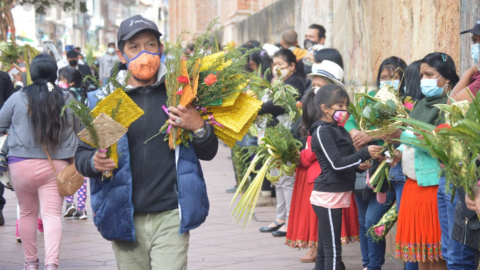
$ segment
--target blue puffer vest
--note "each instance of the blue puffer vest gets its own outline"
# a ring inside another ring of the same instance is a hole
[[[91,203],[94,214],[94,222],[97,228],[104,238],[108,240],[115,241],[123,240],[128,241],[136,241],[133,217],[134,213],[134,207],[132,201],[132,176],[130,164],[130,157],[128,143],[128,139],[125,134],[117,143],[117,150],[119,158],[118,167],[113,173],[113,179],[90,178],[91,192]],[[196,228],[205,222],[209,209],[209,202],[202,170],[200,163],[193,148],[181,145],[176,148],[175,152],[177,168],[177,179],[179,210],[181,220],[179,233],[184,233]],[[98,100],[97,96],[102,94],[101,89],[93,92],[88,93],[89,104],[90,108],[94,108]]]

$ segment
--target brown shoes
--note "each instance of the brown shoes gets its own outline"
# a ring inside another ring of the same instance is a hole
[[[317,254],[317,250],[312,248],[306,254],[306,255],[301,257],[300,260],[303,263],[315,263]]]

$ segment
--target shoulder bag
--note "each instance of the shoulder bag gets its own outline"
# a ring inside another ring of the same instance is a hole
[[[84,177],[77,171],[75,167],[73,157],[71,160],[71,164],[59,172],[57,173],[56,169],[50,156],[48,152],[44,146],[44,150],[50,163],[53,170],[56,176],[57,184],[59,195],[64,196],[73,196],[84,183]]]

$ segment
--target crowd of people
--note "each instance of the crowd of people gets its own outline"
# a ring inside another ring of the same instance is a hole
[[[24,270],[39,269],[40,262],[37,253],[37,230],[45,234],[45,270],[58,269],[62,226],[61,217],[86,220],[87,183],[89,178],[94,222],[102,236],[112,242],[118,269],[186,269],[189,238],[188,231],[202,225],[208,214],[208,200],[199,160],[212,160],[217,153],[218,140],[210,124],[205,123],[196,109],[182,106],[170,108],[168,115],[158,104],[166,104],[167,98],[164,75],[168,71],[161,61],[164,51],[160,33],[155,23],[137,15],[122,21],[115,43],[110,43],[104,56],[98,59],[99,71],[94,73],[83,60],[81,49],[68,46],[65,57],[60,56],[53,43],[46,43],[43,52],[30,62],[31,85],[26,86],[24,74],[12,78],[0,71],[0,133],[8,136],[2,151],[8,151],[8,166],[13,189],[18,199],[17,240],[22,243],[25,256]],[[396,257],[406,263],[406,269],[474,269],[478,268],[480,242],[468,241],[478,233],[480,196],[477,201],[470,200],[460,188],[453,197],[437,160],[413,144],[398,143],[397,138],[422,137],[399,129],[387,135],[371,136],[361,130],[356,119],[349,114],[349,104],[353,102],[346,89],[343,57],[337,49],[325,47],[326,32],[324,26],[313,24],[305,32],[303,48],[299,45],[297,32],[286,29],[278,44],[265,44],[252,40],[241,46],[246,51],[254,49],[245,68],[269,81],[280,80],[296,89],[303,113],[296,123],[285,121],[285,108],[275,104],[270,96],[260,97],[263,102],[259,115],[271,115],[274,119],[260,129],[281,123],[286,126],[303,145],[298,166],[293,176],[283,175],[273,186],[267,179],[263,183],[257,207],[272,205],[276,196],[276,214],[271,223],[259,229],[261,233],[271,233],[273,237],[285,237],[287,246],[307,250],[300,262],[315,263],[315,270],[346,269],[342,259],[342,245],[359,241],[363,269],[381,270],[386,258],[386,241],[375,239],[367,233],[393,206],[398,209],[396,241]],[[399,55],[386,58],[379,66],[375,89],[387,84],[392,86],[401,97],[410,97],[411,101],[403,104],[411,110],[410,117],[433,125],[441,124],[444,119],[435,105],[471,99],[480,90],[480,20],[472,29],[461,32],[472,34],[471,52],[474,64],[459,78],[454,60],[446,52],[434,52],[408,64]],[[122,153],[117,164],[100,151],[79,140],[80,122],[70,109],[62,110],[72,99],[93,108],[107,93],[101,88],[116,79],[120,84],[126,79],[127,94],[145,113],[118,142],[118,151]],[[384,140],[393,143],[396,148],[389,175],[390,186],[384,193],[375,194],[365,181],[377,170]],[[167,120],[172,125],[194,133],[192,147],[173,152],[162,138],[145,144]],[[76,204],[73,196],[64,198],[57,192],[57,173],[73,162],[85,179],[83,186],[78,190]],[[257,144],[263,135],[260,131],[258,137],[247,136],[237,145],[245,147]],[[193,180],[198,188],[178,191],[177,182]],[[0,184],[0,226],[5,222],[1,211],[5,205],[4,186]],[[111,181],[103,181],[102,172],[117,171]],[[193,52],[193,46],[186,46],[185,55]],[[114,68],[120,71],[112,77]],[[235,186],[226,192],[236,192]],[[367,93],[373,97],[377,90]]]
[[[298,167],[293,177],[282,177],[273,185],[266,179],[256,207],[272,205],[272,197],[276,197],[277,214],[272,223],[260,228],[261,233],[270,233],[275,237],[286,237],[286,244],[291,247],[307,249],[306,255],[301,257],[299,261],[315,263],[315,269],[345,269],[341,256],[343,244],[360,241],[363,269],[374,270],[381,269],[385,262],[386,250],[386,240],[373,239],[372,235],[367,233],[392,207],[396,207],[398,212],[396,239],[396,258],[404,261],[406,269],[477,269],[480,243],[466,240],[475,236],[475,225],[468,226],[464,224],[479,224],[475,202],[466,197],[464,191],[460,189],[452,196],[452,189],[446,183],[439,162],[428,153],[413,144],[399,143],[399,139],[418,136],[399,129],[387,135],[371,136],[360,129],[357,120],[348,111],[351,99],[344,84],[343,56],[335,48],[325,48],[325,30],[322,26],[313,24],[306,30],[304,48],[299,47],[297,33],[293,30],[284,31],[279,44],[261,44],[254,39],[243,45],[246,49],[257,48],[261,50],[250,56],[249,68],[254,72],[262,74],[269,68],[273,72],[263,76],[270,80],[281,79],[298,90],[303,112],[302,118],[289,127],[295,137],[303,143]],[[435,125],[445,123],[444,117],[435,105],[451,103],[449,98],[459,101],[471,101],[480,88],[480,23],[476,22],[474,27],[460,34],[470,33],[472,37],[471,53],[474,65],[460,78],[454,61],[447,53],[434,52],[408,65],[399,55],[386,58],[379,66],[375,89],[379,89],[386,84],[392,86],[405,101],[411,118]],[[377,170],[379,161],[367,162],[381,150],[385,141],[394,144],[396,150],[389,174],[389,188],[383,193],[375,194],[365,181]],[[270,125],[277,124],[285,113],[283,108],[275,105],[269,97],[264,97],[261,114],[271,114],[276,121]],[[242,142],[236,143],[242,147],[256,145],[260,139],[247,135]],[[377,90],[370,90],[369,95],[374,96]],[[228,193],[236,192],[234,188],[227,189]]]

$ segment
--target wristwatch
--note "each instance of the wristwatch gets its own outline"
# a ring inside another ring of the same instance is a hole
[[[205,137],[207,133],[206,128],[204,127],[202,128],[201,128],[197,130],[193,133],[193,137],[197,139],[201,139]]]

